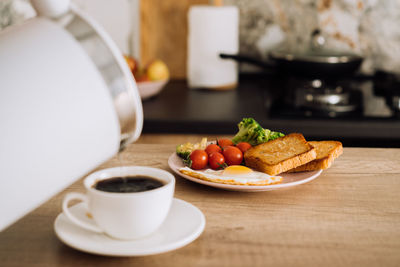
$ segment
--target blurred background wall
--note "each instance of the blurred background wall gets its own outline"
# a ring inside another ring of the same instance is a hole
[[[326,48],[359,53],[367,58],[362,67],[363,72],[370,73],[378,69],[400,74],[400,1],[395,0],[241,0],[225,0],[225,4],[238,6],[240,10],[240,52],[245,54],[266,57],[269,50],[284,46],[294,50],[302,50],[307,49],[311,34],[315,29],[319,29],[326,38]],[[128,53],[138,58],[145,63],[155,58],[159,58],[166,62],[170,69],[172,78],[186,78],[187,28],[187,11],[191,5],[204,4],[209,4],[209,0],[72,0],[78,5],[88,12],[106,28],[123,52]],[[0,29],[35,15],[27,0],[0,0]],[[241,71],[248,71],[252,69],[246,68]]]

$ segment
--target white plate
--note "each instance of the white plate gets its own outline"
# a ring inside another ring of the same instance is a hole
[[[306,183],[311,181],[317,177],[322,173],[322,170],[312,171],[307,172],[287,173],[278,175],[283,177],[283,181],[279,184],[259,186],[249,185],[232,185],[207,181],[189,176],[181,173],[179,171],[180,168],[184,167],[182,160],[175,152],[168,158],[168,163],[170,167],[174,172],[182,177],[192,181],[198,183],[210,186],[227,190],[238,191],[252,192],[263,191],[267,191],[279,189],[286,188]]]
[[[104,234],[95,233],[81,228],[70,222],[68,218],[62,213],[56,218],[54,226],[56,234],[60,240],[70,247],[86,252],[95,254],[111,256],[142,256],[156,254],[165,252],[180,248],[195,240],[203,232],[205,225],[205,218],[202,212],[198,208],[191,204],[182,200],[174,198],[170,212],[162,226],[154,233],[147,237],[139,239],[126,241],[114,239]],[[91,220],[86,215],[87,209],[85,204],[79,203],[69,209],[77,216],[85,220]]]

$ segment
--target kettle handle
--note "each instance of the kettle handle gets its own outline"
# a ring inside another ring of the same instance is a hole
[[[122,71],[127,86],[128,96],[133,102],[132,108],[135,115],[135,129],[131,132],[130,132],[128,137],[122,137],[120,150],[124,148],[126,144],[132,143],[138,139],[142,131],[143,125],[143,113],[142,104],[136,83],[118,47],[107,33],[89,16],[83,12],[69,0],[31,0],[31,3],[38,15],[54,19],[60,18],[62,16],[71,11],[76,14],[92,27],[108,48]]]
[[[83,19],[93,28],[109,49],[111,53],[115,59],[121,70],[125,78],[129,96],[133,102],[133,109],[135,116],[135,129],[129,133],[129,137],[121,141],[120,150],[124,149],[126,145],[135,142],[139,138],[142,131],[143,125],[143,111],[142,104],[137,85],[129,68],[121,52],[115,43],[102,27],[95,22],[92,18],[80,10],[75,4],[71,3],[70,6],[70,10],[81,17]]]

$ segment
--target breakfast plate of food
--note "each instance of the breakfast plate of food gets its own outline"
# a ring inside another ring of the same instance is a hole
[[[231,139],[223,138],[209,142],[205,137],[199,143],[191,143],[179,144],[168,160],[168,164],[172,171],[184,178],[197,183],[227,190],[252,192],[273,190],[292,187],[312,181],[333,164],[334,160],[342,154],[343,150],[342,144],[337,141],[307,141],[301,133],[295,133],[285,134],[262,128],[253,118],[245,118],[238,124],[239,132]]]

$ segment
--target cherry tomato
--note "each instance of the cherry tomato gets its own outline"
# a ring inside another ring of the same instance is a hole
[[[252,147],[252,145],[246,142],[241,142],[237,144],[236,147],[240,149],[243,152],[241,153],[245,153],[248,149]]]
[[[205,150],[206,152],[209,156],[213,153],[216,152],[220,152],[221,154],[222,150],[221,147],[215,144],[209,144],[206,148]]]
[[[238,148],[233,146],[226,146],[223,151],[223,155],[225,158],[225,162],[229,165],[238,165],[242,163],[243,159],[243,155],[242,151]]]
[[[224,138],[220,139],[218,139],[217,144],[222,148],[226,147],[227,146],[232,146],[233,144],[233,143],[230,139]]]
[[[223,155],[219,152],[215,152],[209,155],[209,165],[212,169],[216,170],[222,168],[225,162],[225,159]]]
[[[208,161],[208,154],[203,150],[197,149],[191,152],[193,153],[190,154],[190,158],[192,162],[191,168],[197,170],[206,168]]]

